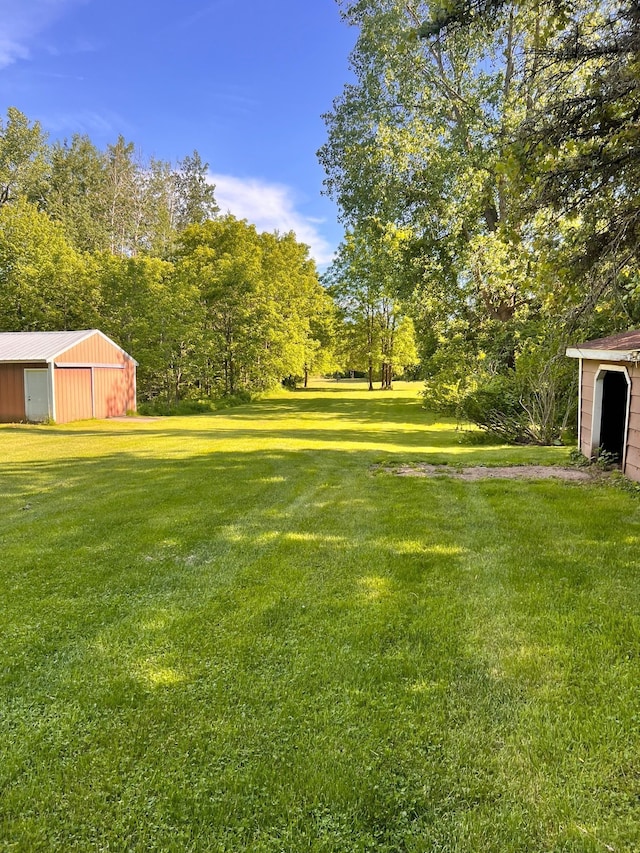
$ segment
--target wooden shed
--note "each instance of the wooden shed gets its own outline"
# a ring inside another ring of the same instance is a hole
[[[50,419],[58,423],[94,418],[105,418],[122,415],[136,409],[136,361],[104,334],[97,330],[55,332],[0,332],[0,422],[40,422]]]
[[[594,459],[602,450],[619,459],[623,473],[631,479],[640,481],[640,330],[634,330],[600,339],[589,341],[567,349],[565,354],[579,360],[579,386],[578,431],[580,449],[585,456]]]

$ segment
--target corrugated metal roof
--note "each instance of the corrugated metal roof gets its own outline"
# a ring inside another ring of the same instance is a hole
[[[47,361],[52,359],[96,332],[98,330],[82,330],[78,331],[44,332],[0,332],[0,362]]]

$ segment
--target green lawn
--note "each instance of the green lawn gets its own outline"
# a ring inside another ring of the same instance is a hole
[[[13,851],[444,851],[628,851],[640,849],[640,498],[605,484],[403,478],[373,469],[375,463],[423,461],[457,463],[564,462],[566,448],[491,448],[463,442],[453,425],[422,410],[415,385],[369,394],[363,386],[343,381],[203,417],[0,428],[0,556],[0,850]]]

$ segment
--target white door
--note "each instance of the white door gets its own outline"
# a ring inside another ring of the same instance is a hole
[[[24,373],[25,391],[25,409],[27,420],[31,422],[40,422],[45,420],[50,416],[49,403],[49,371],[46,369],[25,369]]]

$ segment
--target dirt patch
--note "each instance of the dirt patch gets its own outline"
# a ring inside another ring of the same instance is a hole
[[[594,475],[588,470],[555,466],[532,465],[493,467],[479,466],[459,468],[443,465],[436,465],[425,463],[417,463],[410,465],[389,466],[381,465],[375,468],[398,476],[417,477],[427,477],[446,476],[467,481],[475,481],[483,479],[559,479],[567,481],[589,481],[594,479]]]

